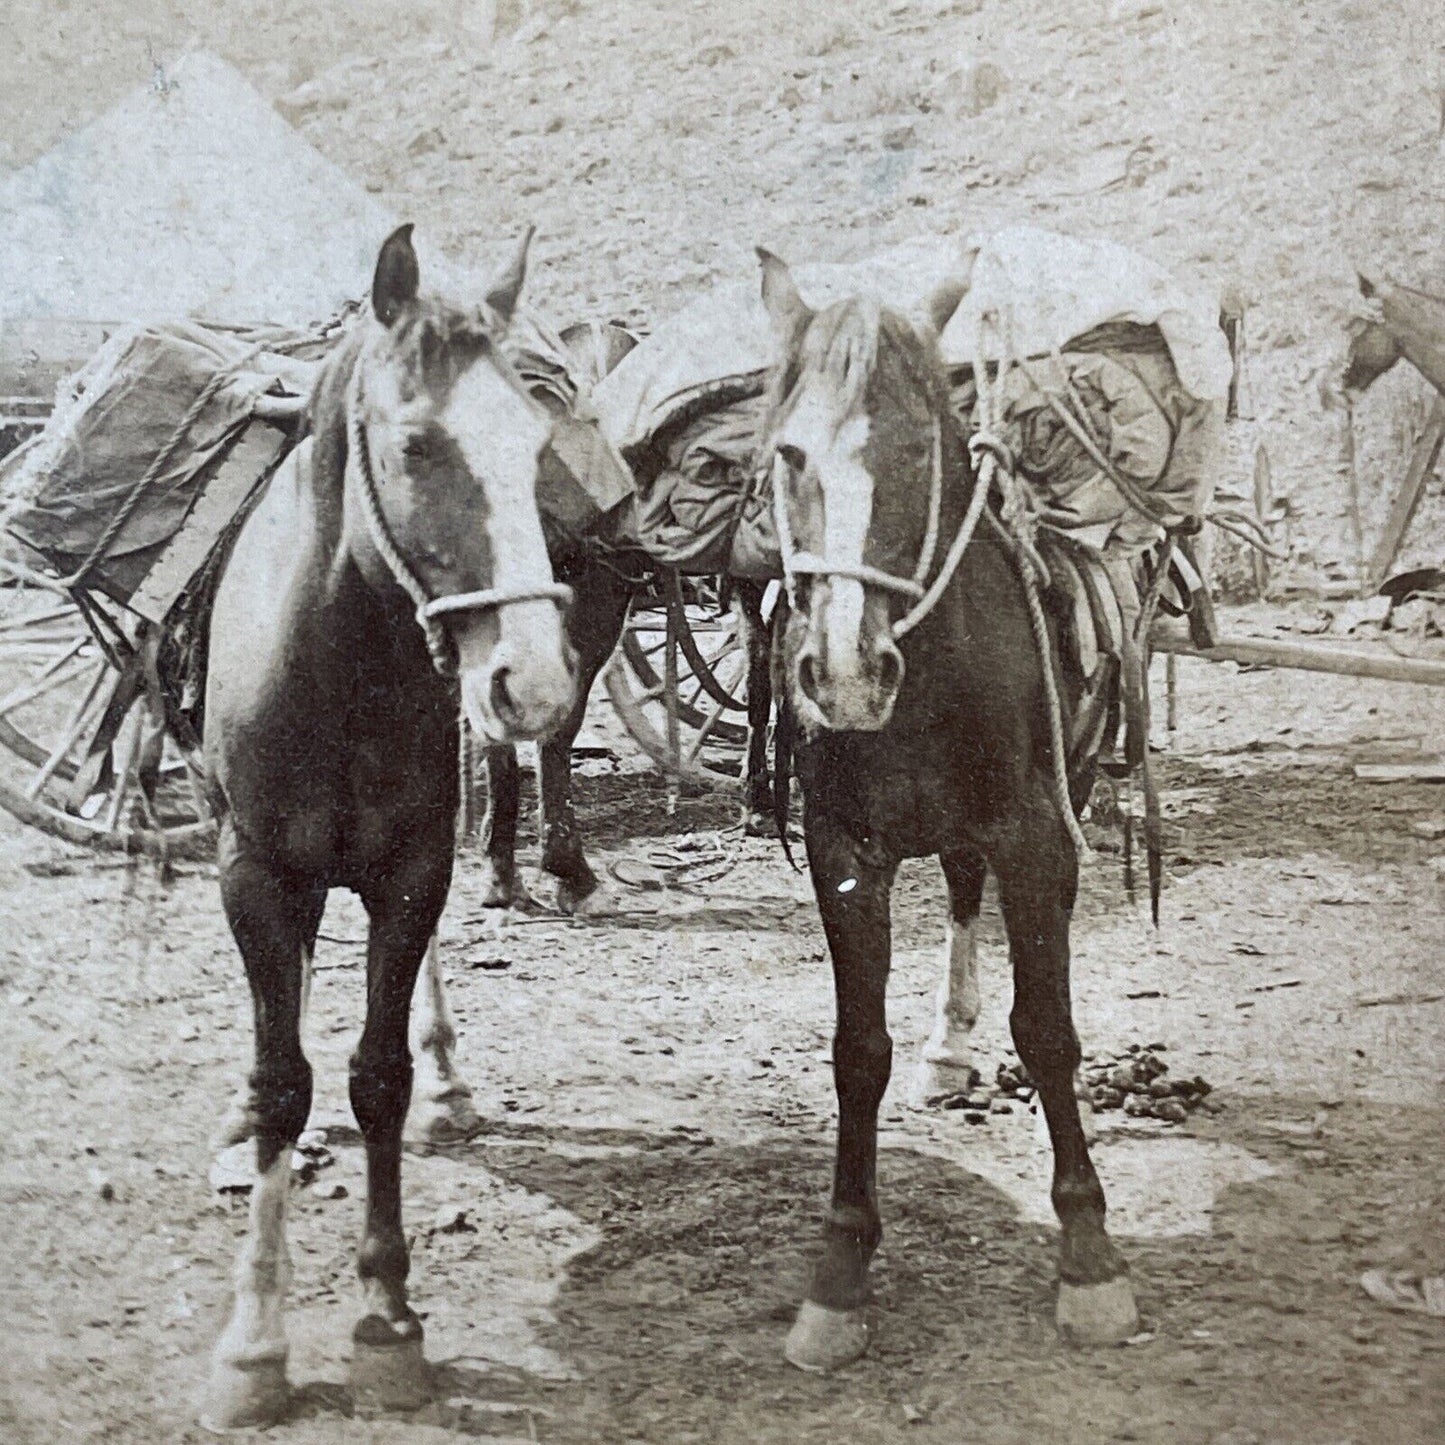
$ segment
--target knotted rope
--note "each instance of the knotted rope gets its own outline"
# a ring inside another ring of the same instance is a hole
[[[1049,729],[1054,798],[1062,821],[1081,862],[1091,854],[1075,814],[1069,787],[1061,704],[1048,628],[1039,590],[1039,582],[1049,583],[1049,573],[1032,540],[1036,523],[1028,497],[1013,468],[999,469],[997,433],[1002,420],[1001,385],[1009,362],[1008,347],[1002,347],[995,377],[989,381],[981,316],[975,343],[975,375],[980,423],[975,454],[982,454],[978,490],[985,493],[984,472],[1000,477],[1003,500],[1000,519],[988,513],[991,521],[1004,537],[1013,543],[1041,668]]]

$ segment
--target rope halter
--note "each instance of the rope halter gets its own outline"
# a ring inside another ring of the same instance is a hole
[[[515,588],[494,587],[433,597],[399,548],[383,511],[366,439],[360,420],[361,387],[358,369],[348,402],[348,452],[356,460],[363,514],[374,546],[391,574],[413,604],[416,619],[423,632],[434,668],[444,678],[455,676],[456,666],[452,647],[440,618],[455,613],[492,611],[532,601],[552,601],[561,608],[570,605],[573,595],[571,587],[555,582]]]
[[[892,624],[892,636],[898,640],[913,630],[932,612],[951,581],[975,529],[988,494],[990,478],[978,473],[967,512],[937,574],[928,582],[938,548],[943,486],[942,419],[933,417],[932,434],[929,509],[924,539],[911,577],[905,578],[866,564],[839,562],[793,547],[781,474],[787,464],[775,453],[773,491],[783,565],[789,588],[797,575],[849,579],[910,600],[913,604],[905,615]]]

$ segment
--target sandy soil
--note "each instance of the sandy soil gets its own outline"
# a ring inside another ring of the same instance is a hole
[[[731,802],[695,798],[667,817],[661,788],[625,758],[580,783],[580,810],[602,860],[656,866],[687,847],[736,861],[707,889],[621,890],[622,916],[587,924],[486,915],[464,864],[443,939],[468,1071],[490,1125],[466,1150],[407,1158],[416,1297],[445,1376],[438,1404],[404,1422],[351,1420],[343,1388],[362,1165],[345,1110],[344,1059],[358,1028],[360,919],[345,898],[329,912],[308,1038],[340,1199],[298,1195],[293,1330],[297,1445],[475,1436],[554,1441],[1410,1441],[1445,1438],[1445,1333],[1437,1323],[1377,1312],[1356,1289],[1359,1270],[1403,1250],[1441,1198],[1443,854],[1440,788],[1357,783],[1353,761],[1445,744],[1438,696],[1420,689],[1182,664],[1181,726],[1165,769],[1175,838],[1161,931],[1123,896],[1116,857],[1089,865],[1075,936],[1079,1025],[1089,1049],[1161,1041],[1178,1070],[1205,1074],[1227,1107],[1179,1129],[1108,1119],[1096,1156],[1139,1287],[1145,1333],[1126,1349],[1076,1354],[1054,1336],[1046,1161],[1028,1118],[887,1113],[882,1172],[886,1239],[876,1270],[880,1333],[871,1358],[825,1384],[790,1372],[778,1354],[825,1204],[831,1134],[831,987],[816,913],[774,848],[730,834]],[[0,107],[9,163],[24,163],[195,39],[236,61],[315,144],[461,256],[477,256],[531,219],[541,226],[533,294],[554,316],[656,317],[717,277],[744,274],[760,239],[795,259],[849,258],[914,234],[1025,220],[1111,236],[1245,294],[1252,301],[1246,418],[1234,431],[1225,485],[1244,486],[1261,443],[1294,510],[1300,576],[1337,576],[1357,552],[1339,465],[1339,414],[1321,408],[1317,379],[1337,355],[1356,262],[1445,288],[1439,247],[1441,34],[1438,6],[1109,0],[811,5],[501,4],[499,45],[483,44],[485,6],[108,3],[14,7],[4,19],[13,67]],[[244,1213],[209,1194],[207,1136],[249,1057],[245,986],[204,868],[163,889],[151,874],[73,854],[0,820],[5,1152],[0,1437],[27,1442],[196,1440],[190,1400],[221,1319]],[[943,910],[935,868],[908,868],[897,892],[893,1025],[901,1074],[925,1038]],[[1360,408],[1366,535],[1379,523],[1424,399],[1418,378],[1395,375]],[[1004,1058],[1007,992],[997,915],[990,912],[981,1062]],[[1406,558],[1437,561],[1443,501],[1434,483]]]
[[[1052,1330],[1047,1154],[1022,1111],[979,1126],[886,1104],[882,1182],[887,1237],[876,1269],[879,1339],[870,1359],[824,1384],[796,1375],[778,1353],[825,1204],[832,1125],[829,977],[815,911],[774,847],[729,832],[729,799],[686,799],[669,819],[661,786],[627,766],[593,762],[579,789],[598,859],[635,878],[702,855],[733,860],[706,888],[617,889],[621,916],[589,923],[487,914],[465,865],[443,931],[465,1065],[489,1124],[482,1138],[456,1152],[408,1155],[405,1182],[416,1295],[444,1381],[439,1401],[410,1421],[354,1421],[344,1387],[362,1156],[345,1108],[345,1059],[358,1025],[361,917],[341,896],[327,913],[308,1038],[332,1163],[296,1207],[293,1376],[303,1389],[285,1437],[304,1445],[482,1435],[557,1441],[939,1440],[1362,1441],[1439,1438],[1445,1337],[1437,1323],[1378,1312],[1357,1289],[1357,1273],[1416,1239],[1440,1196],[1442,871],[1439,788],[1355,782],[1350,763],[1443,740],[1422,691],[1185,664],[1180,675],[1187,720],[1165,768],[1173,839],[1163,927],[1156,933],[1122,892],[1118,859],[1100,851],[1089,866],[1075,936],[1079,1027],[1090,1050],[1161,1042],[1176,1072],[1203,1073],[1226,1107],[1179,1128],[1106,1115],[1096,1158],[1139,1286],[1145,1333],[1131,1347],[1087,1354],[1064,1349]],[[206,1137],[249,1057],[245,990],[205,868],[162,888],[150,872],[96,862],[10,828],[0,837],[9,1145],[0,1174],[7,1206],[5,1438],[27,1441],[194,1439],[189,1404],[222,1316],[244,1212],[210,1195]],[[926,1037],[944,903],[934,867],[915,864],[899,881],[892,1014],[900,1077]],[[989,909],[980,1063],[1006,1057],[1007,986],[997,914]]]

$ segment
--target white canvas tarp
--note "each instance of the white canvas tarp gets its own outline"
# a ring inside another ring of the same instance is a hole
[[[189,316],[302,325],[323,319],[367,287],[379,245],[396,222],[366,191],[295,132],[236,70],[212,56],[194,52],[180,61],[161,83],[139,90],[34,163],[0,182],[0,334],[53,319],[104,322],[166,321]]]
[[[1183,388],[1198,401],[1222,401],[1228,389],[1231,362],[1218,322],[1218,299],[1204,290],[1185,286],[1156,264],[1112,242],[1066,236],[1020,226],[963,240],[935,238],[909,243],[855,263],[798,265],[792,271],[805,301],[816,308],[851,294],[870,295],[920,320],[931,295],[945,280],[970,278],[970,289],[940,340],[946,364],[956,367],[973,362],[979,314],[994,310],[1009,317],[1015,351],[1024,356],[1043,356],[1111,320],[1159,326]],[[680,403],[724,379],[763,371],[773,360],[774,343],[755,277],[715,288],[658,327],[596,390],[595,401],[605,432],[621,450],[649,438]]]

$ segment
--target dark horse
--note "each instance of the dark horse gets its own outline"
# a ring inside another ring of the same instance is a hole
[[[866,1347],[867,1268],[882,1235],[875,1183],[877,1114],[892,1068],[884,997],[890,962],[890,893],[902,858],[938,855],[948,888],[954,936],[971,946],[987,869],[996,876],[1014,973],[1012,1036],[1038,1091],[1056,1155],[1052,1199],[1062,1227],[1057,1323],[1080,1341],[1118,1341],[1135,1332],[1137,1317],[1126,1265],[1105,1232],[1105,1197],[1091,1162],[1072,1081],[1081,1056],[1069,1005],[1069,930],[1079,865],[1054,782],[1046,685],[1025,588],[1011,546],[988,524],[965,542],[977,480],[952,413],[935,337],[962,298],[961,286],[933,298],[933,334],[923,334],[898,313],[852,298],[815,313],[804,303],[782,261],[762,252],[764,300],[780,344],[764,444],[774,455],[774,493],[791,601],[777,649],[780,686],[799,727],[797,770],[803,791],[807,857],[834,969],[837,1011],[833,1058],[840,1117],[834,1181],[822,1255],[785,1349],[802,1369],[825,1370],[855,1359]],[[1059,678],[1065,724],[1073,700]],[[1058,658],[1058,624],[1050,617],[1052,656]]]
[[[585,855],[571,797],[571,751],[584,717],[591,687],[619,643],[632,597],[654,563],[633,546],[603,548],[593,539],[569,534],[543,517],[555,576],[572,588],[575,599],[567,618],[567,637],[578,658],[579,685],[576,703],[566,721],[538,748],[543,871],[557,879],[557,907],[578,914],[606,906],[607,898]],[[751,834],[771,834],[774,826],[771,781],[767,766],[766,735],[772,702],[768,630],[763,618],[763,586],[746,578],[731,581],[747,654],[748,745],[744,769],[743,824]],[[515,857],[520,804],[520,774],[515,747],[494,745],[486,750],[488,801],[482,832],[486,906],[502,908],[526,903],[529,899]],[[636,338],[620,326],[583,323],[565,329],[560,337],[581,373],[598,381],[637,345]]]
[[[350,1070],[350,1100],[367,1148],[367,1204],[358,1261],[365,1311],[354,1332],[353,1383],[361,1397],[385,1405],[418,1405],[426,1390],[421,1325],[407,1303],[408,1250],[401,1223],[400,1149],[413,1072],[406,1034],[413,983],[450,888],[457,789],[458,702],[481,737],[498,743],[547,735],[573,708],[576,670],[561,621],[567,594],[550,572],[535,496],[538,462],[551,427],[500,350],[525,275],[526,240],[480,306],[463,309],[421,294],[409,225],[389,237],[377,260],[369,311],[324,366],[309,407],[310,433],[283,466],[243,528],[216,595],[211,625],[204,753],[219,829],[222,902],[245,963],[255,1011],[255,1057],[249,1085],[258,1159],[248,1234],[238,1259],[234,1311],[215,1351],[201,1418],[216,1429],[267,1422],[285,1410],[287,1347],[282,1316],[289,1266],[284,1236],[293,1144],[307,1121],[313,1081],[299,1038],[308,963],[329,888],[355,891],[369,914],[366,1017]]]
[[[1359,318],[1350,326],[1351,337],[1343,383],[1348,391],[1362,391],[1403,358],[1410,360],[1437,389],[1445,394],[1445,300],[1421,290],[1359,275],[1358,282],[1361,294],[1379,304],[1379,320]]]

